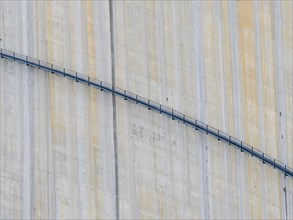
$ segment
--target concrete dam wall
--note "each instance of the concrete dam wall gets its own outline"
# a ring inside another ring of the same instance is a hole
[[[293,178],[225,143],[156,112],[88,86],[12,60],[0,59],[0,219],[60,218],[81,219],[140,219],[175,219],[206,218],[236,219],[253,218],[293,219]],[[125,1],[48,1],[36,2],[0,1],[0,47],[82,73],[174,109],[219,129],[243,141],[289,167],[293,168],[293,76],[292,72],[293,32],[293,4],[289,1],[264,2],[260,1]]]

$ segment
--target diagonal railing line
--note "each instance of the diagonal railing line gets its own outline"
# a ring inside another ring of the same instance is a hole
[[[242,152],[246,152],[252,156],[257,158],[265,164],[266,163],[270,165],[275,169],[279,170],[285,174],[285,176],[289,176],[293,179],[293,169],[289,167],[281,162],[269,156],[263,152],[258,150],[239,140],[235,138],[230,135],[223,132],[204,123],[190,117],[165,106],[122,89],[117,87],[113,87],[112,85],[96,79],[49,63],[27,56],[23,55],[4,49],[0,48],[0,52],[1,58],[9,59],[15,61],[53,73],[85,84],[96,88],[113,94],[125,99],[144,106],[148,108],[149,110],[153,110],[161,114],[163,114],[173,119],[173,120],[177,120],[197,130],[199,130],[218,139],[219,140],[234,146]]]

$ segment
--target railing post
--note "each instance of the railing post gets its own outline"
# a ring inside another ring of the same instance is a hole
[[[100,81],[100,90],[103,91],[102,85],[102,81]]]
[[[264,153],[262,154],[263,158],[262,156],[263,162],[262,160],[263,164],[265,164],[264,155]]]
[[[241,152],[243,152],[243,144],[241,140],[241,146],[240,144]]]
[[[287,166],[285,164],[285,176],[288,176],[287,171]]]

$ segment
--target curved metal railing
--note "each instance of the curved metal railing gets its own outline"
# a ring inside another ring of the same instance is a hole
[[[266,163],[279,170],[285,174],[285,176],[289,176],[293,179],[293,169],[262,152],[235,138],[230,135],[199,121],[165,106],[122,89],[115,87],[110,84],[104,82],[77,72],[72,71],[34,58],[16,53],[5,49],[0,48],[0,52],[1,58],[5,58],[25,64],[29,66],[35,67],[58,75],[69,78],[78,82],[83,83],[89,86],[93,86],[102,91],[108,92],[135,103],[146,107],[150,110],[153,110],[161,114],[163,114],[173,119],[173,120],[177,120],[197,130],[199,130],[218,139],[219,140],[227,143],[237,148],[242,152],[246,152],[252,156],[257,158],[265,164]]]

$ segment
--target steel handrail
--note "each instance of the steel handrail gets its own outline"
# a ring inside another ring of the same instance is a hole
[[[23,55],[4,49],[0,48],[0,52],[1,58],[5,58],[25,64],[28,66],[36,67],[43,70],[65,77],[67,77],[78,82],[84,83],[89,86],[93,86],[102,91],[105,91],[113,94],[125,99],[144,106],[150,110],[154,110],[160,113],[168,116],[174,120],[177,120],[191,127],[201,131],[216,138],[220,141],[225,142],[237,148],[242,152],[246,152],[252,156],[257,158],[263,162],[268,164],[284,173],[286,177],[287,176],[293,177],[293,169],[289,167],[281,162],[275,159],[239,140],[235,138],[230,135],[223,132],[206,124],[181,113],[160,104],[127,91],[128,90],[121,89],[117,87],[114,87],[110,84],[82,74],[77,72],[72,71],[62,67],[57,66],[53,64],[49,63],[27,56]]]

